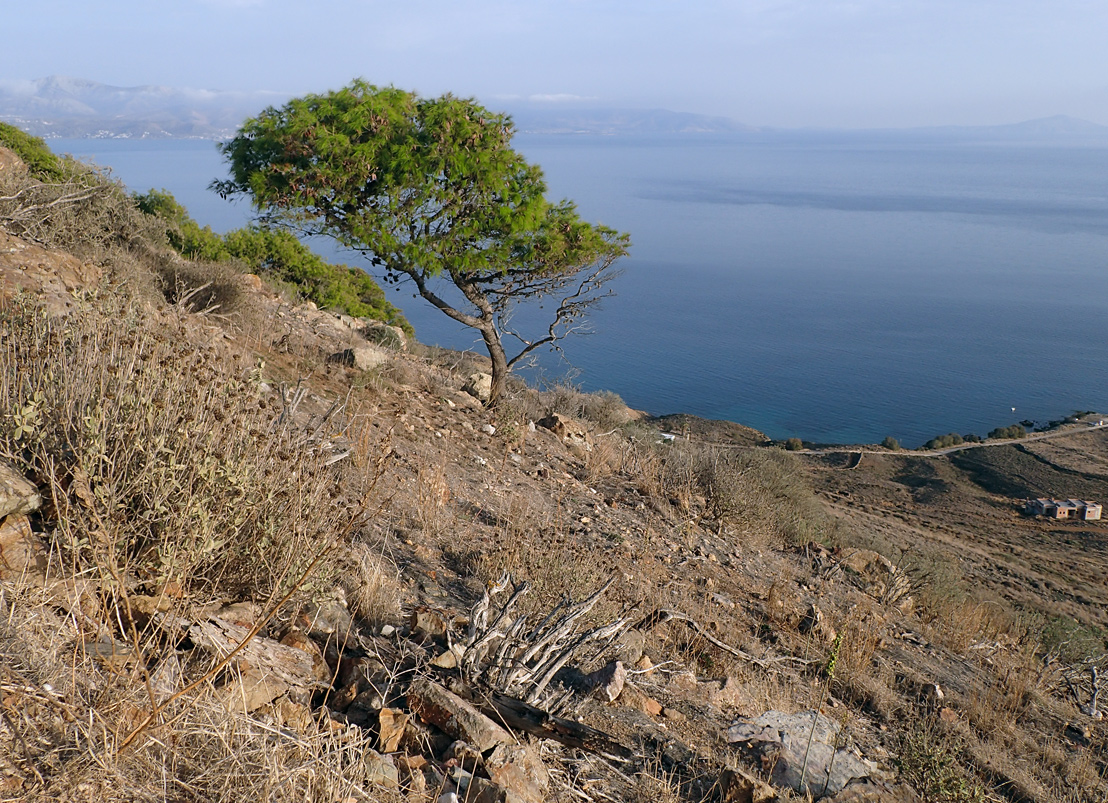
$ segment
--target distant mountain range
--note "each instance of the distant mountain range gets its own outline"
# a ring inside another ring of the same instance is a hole
[[[232,134],[246,117],[257,113],[268,105],[283,102],[288,96],[275,93],[214,91],[156,86],[117,87],[77,78],[52,76],[32,81],[0,81],[0,120],[12,123],[37,136],[79,138],[219,138]]]
[[[52,76],[31,81],[0,81],[0,119],[45,138],[185,138],[216,139],[231,137],[243,120],[270,105],[283,103],[290,96],[275,92],[239,92],[154,86],[116,87],[78,78]],[[1007,125],[985,126],[949,126],[903,129],[789,129],[757,128],[726,118],[662,110],[616,109],[597,106],[508,101],[497,106],[511,112],[520,132],[538,134],[647,135],[661,136],[692,135],[733,136],[754,139],[856,139],[936,142],[943,141],[1108,144],[1108,127],[1063,115]]]

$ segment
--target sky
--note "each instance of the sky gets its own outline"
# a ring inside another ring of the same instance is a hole
[[[755,126],[851,128],[999,124],[1064,114],[1108,125],[1108,3],[1100,0],[554,0],[37,0],[32,7],[6,15],[0,35],[0,82],[64,75],[120,86],[152,84],[203,89],[270,91],[292,95],[336,89],[355,77],[434,95],[449,91],[494,106],[530,99],[538,103],[586,103],[615,108],[660,108],[728,117]]]

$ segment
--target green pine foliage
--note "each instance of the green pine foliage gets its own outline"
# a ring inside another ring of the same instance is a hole
[[[402,328],[411,335],[412,328],[400,311],[388,301],[379,285],[363,271],[346,265],[328,263],[288,232],[250,225],[221,235],[206,226],[202,227],[191,218],[185,208],[166,190],[153,190],[135,197],[140,210],[163,220],[170,245],[185,258],[201,261],[239,261],[249,269],[278,283],[288,286],[321,308],[343,311],[351,316],[373,318]]]

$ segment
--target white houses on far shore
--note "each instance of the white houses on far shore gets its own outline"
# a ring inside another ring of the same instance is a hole
[[[1062,501],[1053,499],[1040,498],[1027,501],[1025,508],[1027,514],[1035,516],[1044,516],[1050,518],[1059,519],[1101,520],[1102,506],[1095,502],[1071,499]]]

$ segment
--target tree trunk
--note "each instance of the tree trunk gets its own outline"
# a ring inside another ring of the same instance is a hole
[[[486,325],[479,328],[491,360],[492,368],[491,374],[492,378],[490,395],[487,407],[495,407],[506,388],[507,375],[509,371],[506,356],[499,333],[490,320]]]

